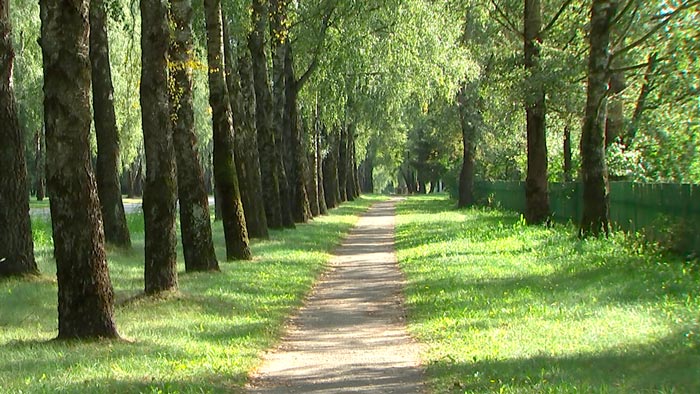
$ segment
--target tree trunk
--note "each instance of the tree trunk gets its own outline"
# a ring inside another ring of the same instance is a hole
[[[46,196],[45,193],[46,189],[45,170],[45,142],[43,129],[38,129],[34,136],[35,154],[34,170],[35,176],[35,193],[37,201],[43,201]]]
[[[564,129],[563,153],[564,157],[564,163],[563,167],[564,179],[565,182],[570,182],[572,179],[572,154],[571,133],[570,126],[567,121],[567,123]]]
[[[192,0],[170,0],[170,18],[173,28],[170,50],[170,77],[171,81],[170,98],[170,105],[177,170],[178,189],[181,235],[186,272],[203,271],[218,271],[219,267],[213,243],[208,198],[205,187],[204,173],[199,161],[198,143],[195,132],[193,94],[192,63],[193,44],[192,29]]]
[[[615,142],[619,142],[624,132],[624,109],[623,98],[619,96],[615,96],[610,98],[607,108],[607,113],[605,129],[605,144],[606,148]],[[609,95],[617,95],[625,89],[626,83],[624,72],[615,72],[610,76],[609,89]]]
[[[354,147],[354,139],[355,123],[348,124],[347,133],[345,151],[346,158],[345,159],[345,163],[346,181],[345,186],[346,196],[348,201],[353,201],[356,196],[355,186],[354,163],[353,157]]]
[[[287,171],[291,202],[291,214],[295,223],[306,223],[312,216],[306,186],[308,175],[308,170],[306,163],[304,140],[299,119],[298,106],[298,99],[299,87],[296,82],[296,78],[293,66],[292,48],[287,42],[286,47],[284,66],[285,79],[285,97],[284,124],[289,138],[284,150],[286,154]]]
[[[319,189],[318,158],[319,147],[317,143],[317,136],[318,132],[317,128],[319,128],[317,116],[315,116],[313,127],[313,133],[311,136],[311,148],[307,155],[309,166],[309,176],[306,183],[306,188],[309,201],[309,204],[312,216],[315,217],[320,215],[319,195],[318,193]],[[306,126],[309,122],[303,122],[305,131],[310,129]],[[319,111],[317,107],[315,111]]]
[[[204,4],[207,35],[207,52],[209,83],[210,90],[209,101],[212,109],[214,142],[214,168],[216,187],[220,192],[221,199],[222,217],[226,242],[227,259],[252,259],[243,208],[241,201],[234,158],[232,115],[228,93],[224,75],[224,62],[221,4],[221,0],[205,0]]]
[[[359,166],[357,162],[356,141],[353,137],[352,148],[352,168],[354,187],[353,186],[354,192],[354,197],[359,198],[361,194],[361,189],[359,177]]]
[[[317,182],[318,188],[317,192],[319,201],[319,213],[325,216],[328,212],[328,207],[326,198],[324,166],[323,147],[321,138],[322,134],[322,130],[325,130],[325,126],[320,124],[316,132],[316,152],[317,172],[318,178]]]
[[[276,149],[273,119],[273,106],[268,77],[266,48],[264,44],[268,10],[267,0],[253,0],[252,7],[252,30],[248,39],[248,46],[251,53],[256,99],[256,117],[257,139],[259,149],[263,196],[266,217],[269,228],[278,229],[283,228],[282,209],[280,199],[280,181],[278,175],[278,162],[276,158]]]
[[[145,294],[152,294],[177,288],[176,245],[176,173],[172,129],[170,117],[168,85],[168,60],[169,32],[167,3],[157,0],[140,0],[142,34],[141,38],[142,64],[140,94],[146,163],[146,177],[144,186],[143,205],[145,228]]]
[[[331,131],[327,136],[328,150],[327,156],[323,159],[323,178],[324,198],[326,203],[327,209],[331,209],[337,207],[340,203],[339,179],[338,174],[338,151],[339,147],[337,135]]]
[[[645,72],[643,84],[636,102],[634,111],[631,119],[630,124],[624,139],[624,144],[627,149],[633,144],[640,122],[641,122],[643,113],[646,109],[646,102],[649,95],[654,88],[654,82],[653,78],[657,63],[657,58],[658,54],[655,52],[648,56],[648,64]]]
[[[609,234],[609,192],[608,175],[605,157],[605,135],[606,99],[608,75],[610,34],[618,3],[614,0],[593,0],[591,13],[590,50],[588,69],[588,83],[586,107],[580,147],[582,164],[583,192],[583,215],[579,230],[582,236]]]
[[[269,235],[267,221],[263,199],[263,189],[261,179],[261,170],[257,139],[256,120],[256,99],[252,66],[249,49],[243,45],[240,50],[238,73],[240,77],[242,108],[240,123],[241,127],[235,134],[238,158],[245,165],[247,178],[249,183],[248,187],[249,198],[253,201],[250,209],[246,208],[245,211],[250,237],[267,239]],[[248,221],[248,215],[255,218],[252,224]]]
[[[24,141],[19,123],[13,86],[13,73],[14,51],[12,45],[9,12],[9,0],[0,0],[0,142],[0,209],[0,277],[14,275],[39,273],[34,256],[31,224],[29,212],[29,199]]]
[[[459,189],[458,208],[463,208],[471,206],[475,203],[474,196],[474,182],[477,120],[470,108],[476,107],[477,103],[473,99],[474,95],[479,93],[470,90],[477,90],[476,84],[464,84],[461,88],[458,94],[458,100],[460,123],[462,133],[463,145],[463,161],[459,179]]]
[[[272,86],[273,122],[275,153],[278,157],[274,160],[278,177],[282,220],[284,227],[294,228],[293,205],[294,198],[292,180],[289,175],[294,171],[292,163],[293,157],[291,146],[292,141],[290,119],[286,118],[287,88],[288,84],[294,81],[287,81],[285,72],[286,54],[289,48],[287,21],[287,0],[270,0],[270,38],[272,54]]]
[[[117,246],[127,248],[131,246],[131,241],[122,200],[119,178],[120,147],[114,105],[114,92],[112,81],[105,5],[103,0],[90,0],[90,56],[92,76],[93,110],[97,145],[96,176],[100,204],[106,241]]]
[[[348,164],[347,163],[348,129],[349,125],[347,124],[340,128],[340,137],[338,141],[338,159],[337,165],[339,196],[339,203],[348,201],[347,190]]]
[[[260,196],[262,196],[262,187],[260,183],[260,174],[257,147],[255,140],[255,130],[251,123],[255,120],[245,113],[244,107],[249,104],[244,102],[236,53],[231,43],[231,38],[228,32],[228,21],[224,14],[222,22],[223,27],[226,80],[233,117],[235,164],[239,182],[239,187],[245,215],[247,231],[250,237],[261,238],[269,238],[264,211],[264,206]]]
[[[88,1],[68,2],[53,0],[42,0],[40,4],[41,16],[41,41],[44,77],[44,114],[47,148],[47,182],[49,191],[58,287],[58,338],[118,338],[113,316],[113,294],[104,247],[104,235],[95,179],[91,163],[89,138],[91,121],[89,96],[90,88]]]
[[[539,36],[542,25],[541,8],[540,0],[525,0],[524,15],[524,65],[531,81],[530,87],[525,96],[528,165],[525,189],[526,195],[526,202],[525,217],[528,223],[535,224],[544,222],[550,214],[547,173],[547,153],[545,123],[545,94],[542,84],[538,77],[541,38]]]
[[[361,189],[362,193],[374,193],[373,173],[374,165],[374,153],[372,148],[369,148],[366,156],[359,168]]]

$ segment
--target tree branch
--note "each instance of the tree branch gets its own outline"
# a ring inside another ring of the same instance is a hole
[[[640,38],[628,45],[618,50],[611,55],[611,60],[616,57],[640,45],[668,23],[683,11],[695,5],[700,4],[700,1],[697,0],[693,1],[688,1],[682,4],[673,11],[659,16],[657,18],[662,20],[660,22]]]
[[[311,74],[314,72],[318,65],[318,60],[323,46],[325,42],[326,33],[330,25],[331,18],[337,6],[334,4],[326,15],[324,15],[321,29],[320,34],[321,39],[314,53],[313,59],[306,70],[297,81],[294,82],[294,88],[299,92],[303,86],[308,80]]]
[[[552,28],[568,6],[574,1],[572,0],[565,0],[564,2],[557,12],[546,26],[537,33],[535,37],[542,39],[551,28]]]
[[[490,0],[495,9],[498,14],[504,20],[500,20],[498,17],[494,17],[495,20],[505,28],[509,30],[513,33],[520,37],[521,37],[525,34],[520,31],[514,23],[508,17],[505,13],[498,5],[495,0]]]

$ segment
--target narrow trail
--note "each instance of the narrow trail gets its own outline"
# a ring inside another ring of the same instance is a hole
[[[291,321],[289,330],[278,349],[268,354],[262,366],[252,378],[247,391],[252,394],[266,393],[424,393],[423,376],[419,363],[419,345],[412,341],[406,330],[402,297],[403,277],[398,268],[394,248],[394,208],[396,199],[375,204],[359,221],[335,254],[329,271],[322,279],[305,305]]]

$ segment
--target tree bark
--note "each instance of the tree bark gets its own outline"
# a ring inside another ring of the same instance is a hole
[[[572,179],[572,155],[571,132],[570,125],[567,123],[564,129],[563,153],[564,157],[563,173],[565,182],[570,182]]]
[[[637,132],[642,119],[642,115],[646,109],[646,104],[648,96],[655,88],[653,79],[657,63],[657,58],[658,54],[655,52],[648,56],[648,65],[644,77],[644,81],[638,96],[628,130],[623,141],[626,148],[629,148],[633,143],[636,137]]]
[[[323,161],[323,178],[324,198],[326,203],[327,209],[332,209],[337,207],[340,203],[339,179],[338,174],[338,156],[339,144],[337,134],[332,132],[327,133],[326,138],[328,146],[328,152]]]
[[[43,201],[46,196],[45,161],[45,141],[43,129],[38,129],[34,135],[35,155],[34,167],[35,179],[35,195],[37,201]]]
[[[348,201],[347,190],[348,167],[347,162],[348,131],[349,123],[340,128],[339,139],[337,143],[338,145],[338,157],[336,166],[337,168],[337,172],[339,196],[339,203]]]
[[[90,57],[92,77],[93,109],[97,146],[96,174],[98,193],[103,219],[104,232],[106,241],[117,246],[127,248],[131,246],[131,241],[122,200],[119,179],[120,147],[114,104],[114,92],[112,81],[105,5],[103,0],[90,0]]]
[[[170,98],[171,117],[173,130],[173,139],[176,157],[181,235],[186,272],[205,271],[218,271],[219,267],[213,243],[210,214],[203,170],[199,160],[198,144],[195,132],[194,115],[192,70],[193,58],[192,16],[193,12],[191,0],[170,0],[170,18],[173,30],[170,46],[170,77],[171,81]]]
[[[458,100],[460,123],[463,142],[463,161],[459,181],[459,189],[458,208],[463,208],[471,206],[475,203],[474,196],[474,182],[477,120],[470,108],[476,107],[474,100],[470,100],[470,92],[473,99],[474,92],[468,91],[477,89],[475,84],[464,84],[461,88],[458,94]]]
[[[141,0],[140,4],[142,23],[141,49],[142,53],[142,64],[140,94],[146,165],[146,175],[143,194],[143,205],[145,228],[145,294],[152,294],[177,288],[176,245],[176,173],[172,129],[170,115],[168,85],[168,60],[169,32],[167,3],[157,0]]]
[[[44,76],[44,117],[47,147],[47,182],[49,191],[58,287],[58,338],[118,338],[113,316],[113,294],[104,247],[104,235],[95,179],[91,163],[89,138],[91,119],[89,96],[90,84],[88,1],[67,2],[56,0],[42,0],[40,4],[41,24],[41,41]]]
[[[306,186],[308,175],[308,169],[306,163],[306,155],[303,135],[298,112],[298,99],[299,87],[297,83],[293,65],[292,49],[288,42],[285,42],[286,47],[284,65],[285,95],[284,124],[288,138],[285,147],[287,177],[291,200],[291,214],[295,223],[306,223],[312,216]]]
[[[345,149],[345,161],[346,183],[345,185],[346,197],[348,201],[352,201],[356,198],[355,179],[354,150],[355,128],[356,127],[354,123],[350,123],[347,128],[346,144]]]
[[[13,86],[14,51],[12,46],[11,27],[9,15],[9,0],[0,0],[0,142],[0,220],[0,277],[25,274],[36,274],[38,270],[33,251],[33,243],[29,207],[29,195],[24,142],[19,123]]]
[[[286,59],[289,48],[287,21],[287,0],[270,0],[270,39],[272,55],[272,89],[273,115],[273,123],[275,150],[277,157],[274,161],[278,177],[282,220],[284,227],[293,228],[295,222],[293,212],[294,197],[292,179],[290,175],[294,172],[293,161],[291,127],[291,120],[287,116],[287,94],[289,84],[295,82],[287,79],[285,69]]]
[[[264,42],[268,10],[267,0],[253,0],[252,7],[252,23],[253,29],[249,35],[248,44],[252,59],[256,101],[256,117],[257,139],[259,151],[264,204],[268,228],[279,229],[283,227],[282,212],[280,197],[280,181],[278,175],[278,160],[276,160],[276,153],[275,134],[273,120],[273,107],[267,68],[267,61],[266,48]]]
[[[228,32],[228,20],[224,14],[222,21],[224,40],[224,48],[226,80],[233,117],[235,163],[239,182],[239,187],[245,215],[247,231],[250,237],[265,239],[269,236],[262,198],[262,190],[257,143],[255,135],[254,95],[250,61],[249,57],[244,53],[239,61],[236,51],[231,42],[231,38]],[[242,82],[239,70],[244,67],[246,68],[245,74],[246,80]],[[243,83],[248,85],[243,88]]]
[[[226,242],[227,259],[252,259],[243,207],[241,201],[237,175],[234,160],[232,113],[224,73],[224,61],[221,4],[221,0],[205,0],[204,4],[207,35],[207,53],[210,94],[209,99],[213,118],[214,168],[216,187],[220,192],[221,199],[222,217]]]
[[[313,217],[319,216],[320,214],[319,196],[318,192],[319,190],[318,157],[319,147],[317,143],[317,137],[319,124],[318,123],[317,115],[314,116],[313,130],[313,134],[311,134],[311,148],[308,154],[309,172],[309,176],[307,180],[306,186],[310,209]],[[308,130],[308,123],[304,122],[305,129]],[[317,107],[315,111],[319,111]]]
[[[240,121],[240,127],[235,136],[238,157],[245,166],[248,183],[249,198],[252,200],[250,209],[246,207],[245,212],[250,236],[265,239],[269,237],[268,227],[263,198],[263,190],[261,178],[261,167],[257,140],[256,117],[256,100],[252,65],[250,53],[247,47],[243,46],[240,50],[238,73],[240,78],[242,109]],[[254,219],[252,223],[248,221],[248,214]]]
[[[550,208],[548,191],[547,166],[548,168],[545,123],[545,93],[539,76],[540,72],[540,67],[539,63],[541,38],[539,36],[542,25],[541,7],[540,0],[525,0],[524,13],[524,59],[525,69],[529,72],[530,85],[525,97],[528,166],[525,189],[526,195],[526,204],[525,217],[528,223],[535,224],[544,222],[550,216]]]
[[[582,164],[581,166],[583,182],[583,214],[580,226],[580,235],[585,236],[592,235],[609,234],[609,194],[608,173],[605,158],[605,135],[606,99],[608,78],[610,34],[618,3],[614,0],[593,0],[591,13],[590,50],[588,69],[588,83],[586,107],[580,147]]]
[[[326,195],[324,177],[324,158],[322,153],[323,149],[322,139],[321,141],[322,131],[326,127],[320,123],[319,126],[316,130],[316,149],[317,177],[318,175],[317,183],[318,187],[317,191],[319,203],[319,212],[322,216],[328,213],[328,207],[326,201]]]

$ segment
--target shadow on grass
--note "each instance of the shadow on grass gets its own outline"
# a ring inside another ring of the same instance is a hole
[[[430,365],[431,374],[442,376],[445,383],[439,391],[443,392],[478,393],[524,392],[543,393],[599,393],[603,392],[628,393],[650,392],[661,393],[700,393],[700,381],[698,377],[700,362],[700,352],[691,352],[677,347],[678,337],[683,333],[673,333],[668,337],[651,345],[628,349],[623,352],[612,352],[564,357],[536,356],[524,358],[500,360],[475,360],[471,362],[455,362],[448,360],[437,361]]]
[[[65,393],[217,393],[238,391],[246,381],[248,371],[256,365],[259,353],[274,343],[289,312],[300,304],[322,270],[331,251],[352,226],[356,216],[366,210],[369,204],[384,198],[370,196],[333,210],[329,215],[298,226],[296,230],[274,231],[270,240],[254,241],[252,245],[255,261],[221,262],[221,273],[179,273],[180,290],[160,297],[143,297],[143,225],[141,215],[129,215],[129,225],[132,232],[133,248],[129,250],[109,249],[108,260],[117,302],[116,319],[119,331],[131,341],[61,342],[47,340],[56,336],[56,282],[51,279],[32,281],[17,279],[0,282],[0,392]],[[223,255],[223,236],[220,223],[214,223],[214,234],[218,257]],[[44,238],[47,226],[39,226],[37,234]]]
[[[658,261],[658,257],[635,254],[626,249],[619,239],[579,240],[571,227],[557,225],[553,228],[523,225],[517,214],[481,209],[456,210],[452,201],[430,197],[412,197],[401,203],[397,245],[409,283],[407,288],[409,321],[427,333],[423,339],[443,357],[428,361],[428,371],[437,392],[483,393],[657,392],[662,393],[700,393],[700,346],[697,295],[697,281],[682,271],[682,263]],[[543,341],[553,336],[557,343],[540,347],[568,346],[564,334],[540,332],[545,326],[583,336],[603,331],[608,342],[595,343],[597,351],[575,346],[578,338],[569,338],[574,352],[561,349],[538,355],[537,347],[514,343],[513,349],[527,349],[521,358],[505,346],[507,353],[463,362],[466,354],[453,355],[456,346],[469,349],[485,347],[505,349],[499,345],[480,341],[518,341]],[[643,330],[634,333],[643,336],[627,341],[624,321],[615,322],[617,334],[604,327],[586,327],[599,312],[606,318],[634,315],[636,325],[645,316],[653,317],[665,331],[653,334]],[[522,334],[516,330],[523,327],[535,333]],[[448,335],[440,324],[449,324]],[[626,311],[617,316],[607,311]],[[577,332],[567,325],[576,325]]]

